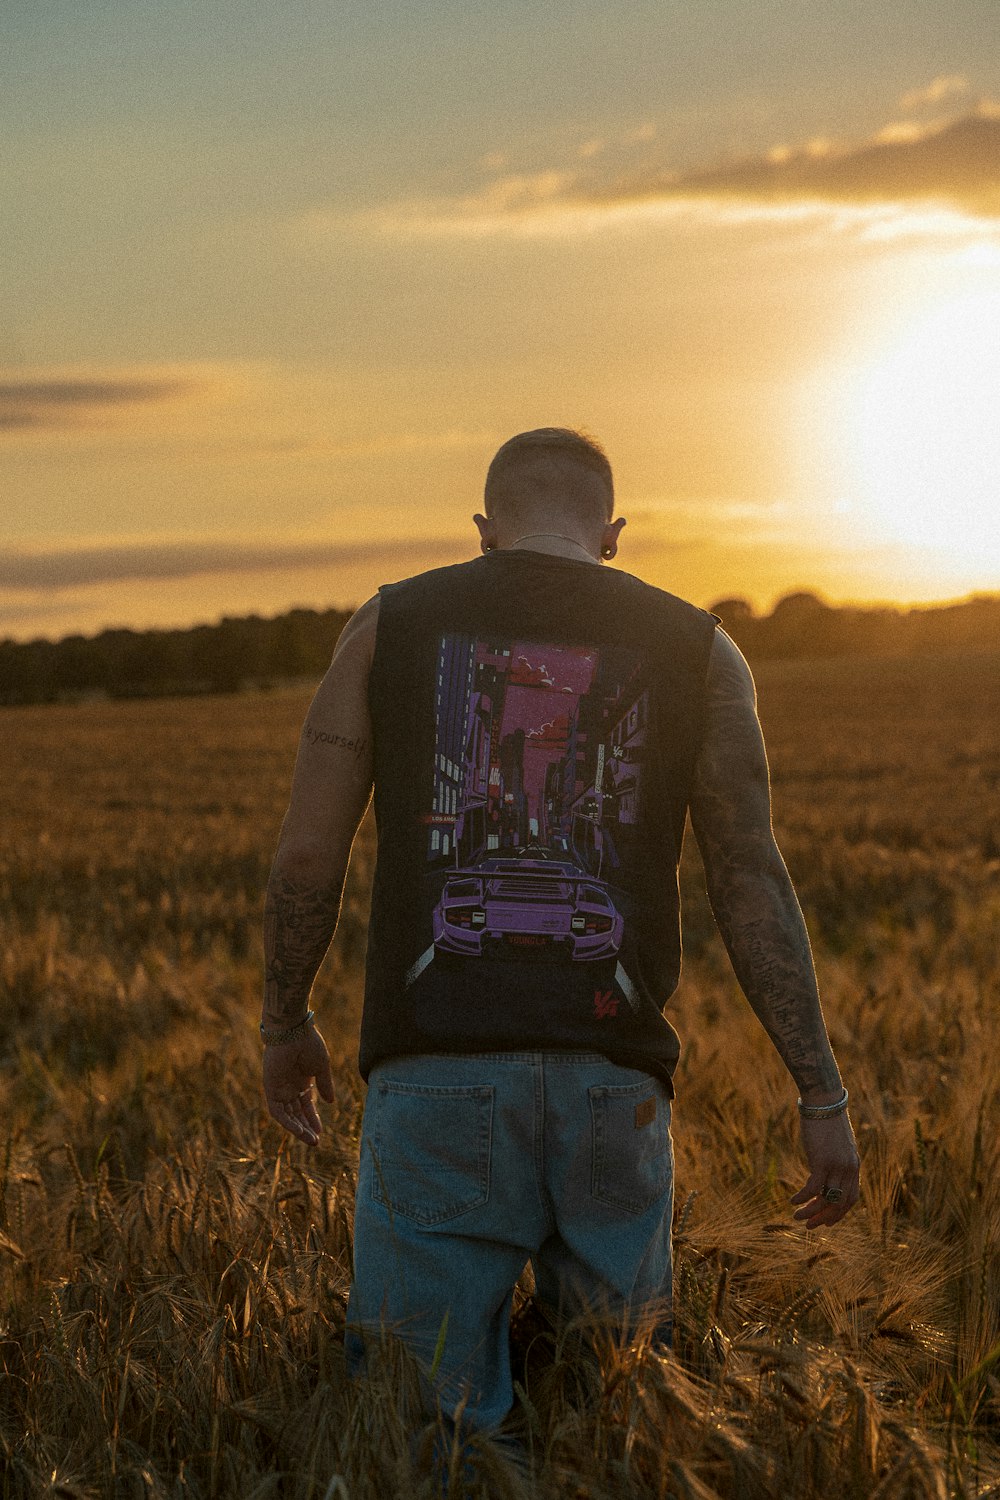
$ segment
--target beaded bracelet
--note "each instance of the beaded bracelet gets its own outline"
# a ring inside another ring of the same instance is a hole
[[[263,1022],[260,1023],[260,1034],[265,1045],[279,1045],[293,1040],[301,1030],[310,1024],[314,1018],[315,1012],[310,1009],[304,1018],[290,1027],[281,1029],[266,1028]]]
[[[800,1096],[797,1101],[798,1109],[802,1119],[817,1120],[832,1118],[846,1111],[849,1097],[848,1090],[844,1087],[842,1098],[827,1105],[805,1105]]]

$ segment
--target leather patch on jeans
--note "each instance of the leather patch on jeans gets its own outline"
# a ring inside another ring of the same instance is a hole
[[[635,1106],[635,1128],[639,1129],[653,1122],[656,1117],[656,1099],[654,1095]]]

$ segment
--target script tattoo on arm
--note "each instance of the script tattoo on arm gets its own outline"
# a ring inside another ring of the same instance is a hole
[[[367,737],[359,735],[348,737],[338,733],[317,728],[313,720],[309,719],[303,728],[303,738],[306,743],[312,746],[327,745],[353,752],[355,761],[361,761],[370,747]]]
[[[840,1077],[823,1018],[808,935],[802,913],[772,831],[768,769],[750,670],[735,645],[720,630],[714,644],[709,671],[706,731],[696,768],[691,800],[692,822],[705,865],[709,899],[741,988],[803,1094],[824,1092],[836,1096],[840,1091]]]
[[[264,913],[265,969],[264,1020],[276,1025],[292,1025],[306,1013],[311,987],[335,932],[342,898],[343,880],[318,885],[305,878],[294,881],[276,868],[271,875],[266,893]]]

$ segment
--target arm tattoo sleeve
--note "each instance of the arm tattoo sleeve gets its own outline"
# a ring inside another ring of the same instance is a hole
[[[841,1083],[823,1020],[806,928],[786,872],[757,882],[754,890],[746,890],[738,879],[709,890],[713,909],[743,991],[802,1093],[812,1090],[837,1091]]]
[[[265,970],[264,1016],[274,1022],[292,1024],[305,1014],[312,984],[336,929],[344,882],[336,881],[323,886],[293,881],[278,871],[273,871],[267,889],[264,914]]]
[[[767,763],[748,667],[728,641],[725,654],[710,675],[707,731],[697,766],[691,806],[692,820],[705,866],[710,902],[739,983],[754,1010],[801,1091],[838,1091],[841,1079],[824,1024],[806,926],[792,884],[772,834]]]

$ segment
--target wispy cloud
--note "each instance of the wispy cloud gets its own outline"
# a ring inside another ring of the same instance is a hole
[[[944,101],[969,93],[970,83],[967,77],[957,74],[938,75],[927,85],[909,91],[900,97],[900,107],[906,111],[929,107],[936,107]]]
[[[416,198],[388,203],[345,218],[341,213],[320,208],[304,216],[299,225],[308,234],[320,236],[340,231],[347,223],[395,238],[446,234],[475,235],[539,223],[554,209],[559,215],[582,206],[584,174],[575,168],[524,173],[504,173],[469,193],[431,198]]]
[[[811,199],[850,204],[943,202],[966,212],[989,217],[1000,215],[1000,110],[985,104],[973,112],[946,122],[896,121],[886,126],[867,142],[847,146],[825,141],[796,148],[778,147],[763,155],[663,180],[620,184],[615,193],[689,195],[785,202]]]
[[[69,547],[8,549],[0,559],[0,587],[22,592],[35,591],[57,593],[66,589],[130,581],[178,580],[208,574],[241,574],[331,568],[340,565],[396,560],[402,555],[424,563],[448,560],[469,553],[469,537],[448,536],[430,538],[417,536],[343,545],[321,539],[215,538],[103,541]]]
[[[755,214],[759,217],[810,214],[820,207],[857,213],[862,219],[889,206],[923,212],[945,210],[979,222],[1000,220],[1000,106],[986,100],[961,114],[932,119],[908,117],[889,122],[867,140],[850,142],[819,134],[799,144],[777,143],[764,153],[681,171],[651,160],[647,149],[642,164],[624,165],[620,150],[610,158],[586,141],[571,165],[526,173],[504,171],[473,191],[432,199],[413,199],[381,206],[352,222],[395,237],[438,235],[544,234],[583,231],[639,217]],[[908,98],[913,109],[948,100],[966,83],[956,75],[937,79]],[[309,225],[315,232],[342,226],[343,221],[320,211],[310,216]],[[644,148],[653,136],[642,134]]]
[[[93,413],[101,413],[123,407],[162,402],[187,393],[193,384],[188,380],[173,378],[151,378],[133,376],[121,378],[0,378],[0,429],[14,430],[65,426]]]
[[[487,446],[495,440],[495,432],[484,430],[450,429],[438,432],[377,433],[367,438],[341,440],[321,437],[298,437],[273,439],[262,445],[262,452],[299,457],[366,458],[394,457],[399,455],[442,452]]]

